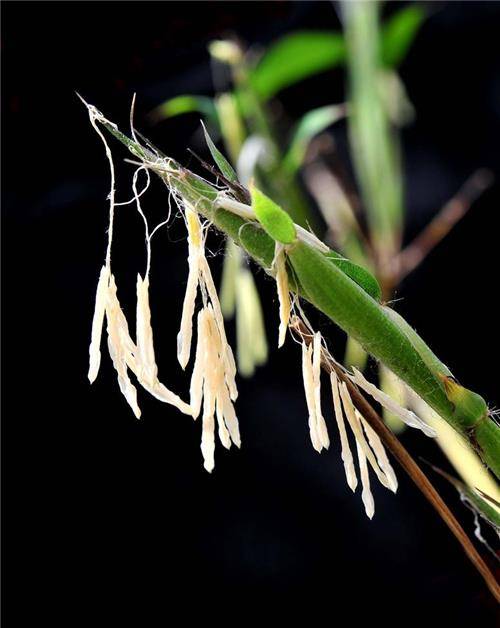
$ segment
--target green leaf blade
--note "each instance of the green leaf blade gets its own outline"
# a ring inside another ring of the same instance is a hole
[[[250,76],[251,84],[262,100],[268,100],[281,90],[315,74],[332,68],[343,62],[345,58],[345,46],[343,37],[340,33],[325,31],[299,31],[286,36],[280,39],[270,47]]]
[[[237,183],[238,179],[236,174],[234,170],[222,153],[218,150],[207,131],[206,128],[202,121],[202,125],[206,141],[211,154],[220,171],[224,177],[233,183]]]
[[[288,149],[284,157],[284,167],[291,173],[295,173],[301,166],[306,155],[307,149],[309,144],[315,136],[323,132],[330,126],[345,116],[345,106],[341,105],[330,105],[311,110],[304,115],[296,126]]]
[[[212,99],[206,96],[190,95],[181,95],[168,100],[161,104],[152,111],[149,116],[152,121],[156,122],[188,113],[197,113],[201,114],[208,120],[218,126],[218,119],[215,105]]]
[[[407,54],[426,16],[426,13],[423,7],[415,4],[411,4],[394,13],[382,27],[381,40],[381,54],[383,64],[388,67],[398,67]]]

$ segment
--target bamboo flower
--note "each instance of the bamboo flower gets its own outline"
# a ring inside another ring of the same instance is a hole
[[[192,319],[194,314],[197,289],[200,287],[204,303],[210,302],[215,322],[220,336],[225,375],[231,400],[236,400],[238,394],[235,380],[236,372],[236,367],[232,350],[227,341],[222,313],[217,292],[204,251],[204,232],[198,216],[193,208],[186,204],[185,209],[186,222],[188,233],[189,253],[188,257],[189,269],[189,274],[186,293],[184,301],[180,328],[177,339],[179,363],[184,368],[189,360],[192,338]]]
[[[273,267],[276,273],[276,280],[279,303],[279,314],[280,318],[279,333],[278,347],[281,347],[285,341],[291,310],[288,280],[288,276],[286,268],[286,261],[284,248],[280,243],[276,243],[275,255],[273,263]]]
[[[136,417],[140,419],[141,413],[137,403],[137,392],[128,375],[128,367],[132,370],[136,370],[136,366],[134,354],[135,346],[131,340],[129,335],[128,326],[117,297],[117,290],[115,281],[113,275],[111,275],[109,288],[107,296],[106,311],[109,353],[115,369],[117,373],[119,386],[122,393],[132,409]]]
[[[370,486],[369,467],[371,467],[381,484],[393,492],[397,491],[398,484],[395,473],[389,461],[381,440],[361,414],[354,406],[345,382],[340,382],[336,372],[332,369],[330,376],[334,412],[340,438],[341,454],[348,486],[355,492],[358,482],[355,466],[350,447],[344,416],[355,439],[362,490],[362,499],[367,516],[372,519],[375,509],[374,501]],[[326,423],[321,411],[321,384],[320,380],[322,352],[328,353],[322,346],[322,338],[320,333],[316,331],[308,345],[302,336],[302,369],[305,393],[309,416],[308,421],[311,440],[315,450],[319,452],[324,448],[328,448],[330,443]]]
[[[419,429],[427,436],[432,437],[436,437],[436,431],[411,411],[401,407],[390,396],[378,389],[375,385],[371,383],[364,377],[360,371],[353,367],[353,374],[352,379],[356,384],[377,401],[386,409],[400,418],[408,426]]]
[[[215,436],[215,415],[217,419],[219,438],[224,447],[229,449],[232,441],[239,448],[241,444],[238,423],[231,398],[229,382],[231,375],[226,373],[225,348],[213,307],[209,304],[199,312],[197,326],[197,346],[190,388],[190,401],[194,419],[199,416],[203,400],[202,431],[201,448],[204,460],[204,468],[211,473],[214,467]]]
[[[100,367],[101,355],[100,351],[101,339],[106,307],[107,294],[109,287],[109,281],[110,275],[109,268],[105,264],[101,269],[96,292],[95,307],[92,324],[91,339],[91,343],[89,349],[89,363],[88,378],[91,384],[95,381]]]

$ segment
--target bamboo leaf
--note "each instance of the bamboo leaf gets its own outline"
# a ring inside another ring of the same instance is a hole
[[[233,183],[237,183],[238,181],[237,175],[232,167],[221,152],[219,151],[210,137],[205,126],[202,121],[202,125],[206,141],[212,157],[216,163],[224,177]]]
[[[303,116],[293,131],[292,139],[283,160],[283,166],[291,173],[295,173],[301,166],[305,157],[309,144],[314,137],[345,116],[345,107],[342,105],[332,105],[315,109],[308,112]]]
[[[391,16],[385,23],[382,28],[381,37],[381,53],[383,64],[390,67],[396,67],[402,62],[413,42],[426,16],[426,12],[422,6],[413,4],[402,8]]]
[[[205,96],[191,95],[180,95],[164,102],[154,109],[150,114],[150,119],[156,122],[183,114],[196,112],[201,114],[215,126],[219,126],[217,114],[213,99]]]
[[[284,244],[291,244],[296,238],[296,230],[293,222],[289,215],[274,202],[254,186],[250,187],[252,207],[260,223],[268,234],[275,240]]]
[[[300,31],[285,36],[273,44],[267,51],[257,66],[250,74],[250,80],[253,87],[262,100],[268,100],[281,90],[315,74],[332,68],[341,63],[345,57],[345,47],[342,35],[336,32],[320,31]]]
[[[403,181],[401,170],[399,139],[391,128],[384,102],[381,98],[379,78],[381,69],[380,50],[379,5],[374,2],[352,2],[344,1],[345,33],[348,50],[348,64],[350,100],[349,132],[352,158],[366,209],[371,239],[378,263],[383,267],[391,263],[391,259],[400,248],[404,211]]]

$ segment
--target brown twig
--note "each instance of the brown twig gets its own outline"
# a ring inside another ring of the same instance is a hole
[[[461,545],[469,559],[481,575],[487,586],[497,602],[500,602],[500,587],[494,575],[476,549],[455,517],[432,484],[396,436],[391,432],[382,419],[345,373],[343,369],[335,363],[326,351],[322,351],[322,368],[329,373],[334,370],[339,378],[346,383],[352,400],[355,406],[381,439],[384,444],[396,459],[437,512]],[[301,321],[294,319],[293,328],[308,345],[312,341],[312,337],[306,326]]]
[[[447,202],[435,217],[409,245],[399,253],[394,263],[395,285],[416,268],[436,245],[447,235],[460,219],[464,217],[474,202],[493,182],[493,175],[489,170],[482,169],[475,172],[464,184],[455,196]]]

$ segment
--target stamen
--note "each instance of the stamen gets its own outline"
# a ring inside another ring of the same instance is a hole
[[[374,385],[365,379],[360,371],[353,367],[353,373],[352,380],[366,392],[370,395],[384,407],[391,412],[396,415],[406,424],[411,427],[419,429],[425,434],[430,437],[437,437],[437,432],[411,411],[401,407],[388,395],[380,390]]]
[[[116,286],[113,275],[111,276],[106,311],[108,338],[108,346],[110,355],[115,369],[117,373],[119,386],[122,393],[132,409],[136,417],[140,419],[141,413],[137,403],[137,393],[136,389],[132,384],[128,376],[127,369],[128,347],[124,335],[125,331],[123,325],[121,309],[116,294]]]
[[[215,426],[214,413],[217,417],[219,438],[224,447],[230,448],[231,441],[239,447],[241,443],[237,418],[230,398],[225,368],[223,343],[212,306],[211,303],[202,309],[198,316],[198,329],[197,348],[190,389],[192,413],[195,419],[199,414],[203,398],[202,435],[202,441],[201,446],[205,468],[210,472],[214,467],[214,434]]]
[[[226,336],[223,317],[217,292],[206,257],[204,256],[200,258],[201,271],[204,284],[208,293],[213,310],[212,311],[220,336],[223,350],[222,355],[224,363],[224,369],[225,377],[229,390],[231,399],[235,401],[238,395],[235,378],[236,376],[236,366],[233,353]]]
[[[320,379],[321,373],[321,344],[322,340],[320,332],[316,332],[314,336],[313,345],[313,358],[312,365],[314,389],[314,396],[315,412],[317,427],[317,433],[323,447],[327,449],[329,448],[330,442],[326,425],[321,408],[321,383]]]
[[[313,349],[312,345],[307,346],[303,340],[302,345],[302,366],[304,387],[309,416],[308,417],[308,422],[311,441],[314,448],[319,454],[322,449],[321,441],[317,433],[317,424],[315,403],[314,396],[314,382],[312,366],[312,353]]]
[[[194,313],[197,290],[200,278],[200,257],[204,253],[200,250],[202,242],[202,229],[197,214],[191,208],[187,207],[185,209],[186,222],[188,233],[188,245],[189,249],[188,258],[189,272],[183,306],[180,329],[177,339],[177,347],[178,361],[184,370],[189,360],[192,337],[192,320]]]
[[[332,370],[330,374],[330,378],[334,405],[334,411],[340,437],[341,445],[341,457],[343,461],[347,482],[352,491],[355,492],[358,483],[353,458],[350,447],[345,426],[339,393],[339,383],[336,373]]]
[[[197,346],[194,366],[191,379],[190,390],[190,402],[193,418],[196,420],[200,412],[203,393],[203,382],[205,366],[206,340],[206,325],[204,320],[206,316],[206,310],[202,309],[198,314],[197,323]]]
[[[279,304],[279,315],[280,319],[278,347],[281,347],[285,342],[290,316],[291,309],[287,271],[286,270],[286,260],[283,246],[276,242],[275,255],[273,265],[276,271],[276,279]]]
[[[379,466],[383,471],[389,483],[389,487],[392,492],[397,493],[398,483],[396,475],[390,463],[383,445],[379,437],[369,424],[357,410],[356,414],[361,423],[366,434],[371,448],[376,455]]]
[[[214,457],[215,449],[215,441],[214,432],[215,424],[214,420],[215,400],[213,393],[208,383],[207,379],[205,379],[203,388],[204,404],[204,408],[202,420],[202,428],[201,449],[204,460],[204,467],[208,472],[212,471],[215,465]]]
[[[110,275],[108,266],[103,266],[101,270],[96,291],[95,307],[92,324],[91,339],[91,343],[89,349],[89,363],[88,378],[91,384],[95,381],[99,370],[101,358],[100,348],[106,305],[107,295],[109,284],[109,277]]]
[[[370,487],[370,483],[366,457],[363,448],[358,440],[356,438],[356,443],[362,487],[362,499],[365,509],[366,514],[370,520],[373,518],[375,509],[374,499]]]
[[[137,298],[136,321],[136,337],[140,370],[138,377],[139,381],[144,382],[147,386],[152,387],[157,379],[157,368],[153,343],[153,333],[150,320],[151,316],[149,302],[149,278],[147,277],[143,280],[138,273],[137,280]]]
[[[361,448],[363,452],[377,476],[381,484],[390,489],[390,483],[384,474],[381,470],[373,453],[365,439],[360,422],[356,414],[355,409],[350,396],[345,382],[341,382],[340,387],[340,393],[342,400],[345,413],[350,426],[354,434],[356,441]]]

